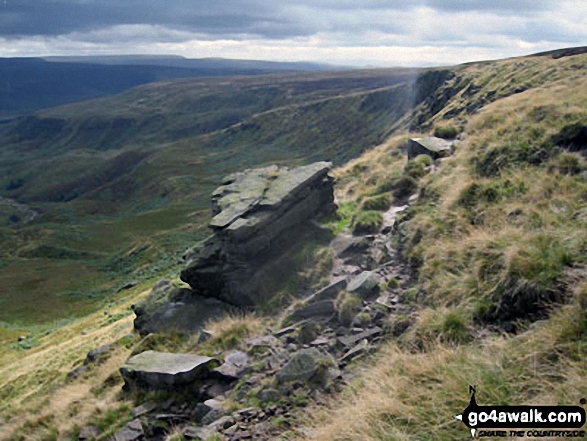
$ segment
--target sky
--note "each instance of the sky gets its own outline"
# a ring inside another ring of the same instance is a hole
[[[156,54],[173,54],[192,58],[215,57],[283,61],[315,61],[350,66],[420,66],[441,65],[522,55],[559,48],[587,45],[587,0],[581,0],[227,0],[0,0],[0,57],[67,55]]]

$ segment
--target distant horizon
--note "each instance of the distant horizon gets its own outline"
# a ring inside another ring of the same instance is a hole
[[[173,53],[120,53],[86,54],[48,55],[0,56],[0,59],[14,59],[21,58],[42,59],[48,61],[60,59],[65,61],[68,59],[97,59],[118,58],[122,59],[127,58],[144,58],[163,59],[204,60],[219,60],[243,62],[273,63],[280,64],[304,64],[353,70],[358,69],[415,68],[441,67],[446,66],[480,62],[492,61],[502,59],[524,57],[561,50],[580,48],[587,48],[587,44],[583,45],[564,47],[557,47],[545,50],[535,51],[527,53],[522,53],[500,58],[467,60],[455,63],[407,65],[347,65],[303,59],[299,60],[262,59],[248,58],[235,58],[219,56],[212,56],[194,57]]]
[[[191,59],[211,58],[320,63],[353,67],[427,67],[508,58],[587,44],[587,3],[574,0],[409,0],[299,0],[295,2],[275,2],[267,0],[221,0],[212,3],[189,0],[171,0],[167,2],[152,0],[54,0],[47,2],[32,0],[6,0],[0,7],[0,57],[88,56],[136,54],[153,55],[175,54]]]

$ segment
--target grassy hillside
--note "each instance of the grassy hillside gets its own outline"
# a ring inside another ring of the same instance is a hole
[[[207,197],[221,175],[235,169],[267,162],[298,163],[328,157],[338,163],[336,188],[339,216],[330,223],[334,230],[377,224],[381,210],[417,191],[420,196],[398,220],[393,241],[417,274],[417,285],[402,295],[417,311],[410,317],[391,317],[390,330],[398,323],[412,323],[407,331],[383,344],[374,357],[359,365],[355,380],[329,403],[313,404],[287,439],[352,440],[464,439],[470,436],[465,426],[451,418],[468,404],[468,385],[477,385],[479,404],[576,404],[587,395],[585,345],[587,341],[587,165],[582,127],[587,126],[586,54],[559,57],[543,56],[474,64],[428,72],[406,84],[388,78],[389,73],[360,73],[353,90],[342,94],[343,84],[304,77],[296,87],[306,86],[304,93],[292,94],[291,77],[283,77],[275,83],[285,85],[269,110],[259,106],[240,122],[177,140],[171,132],[148,134],[162,142],[152,147],[139,131],[129,136],[129,143],[109,150],[88,136],[92,149],[65,139],[46,144],[59,159],[51,168],[42,156],[42,145],[33,139],[6,141],[0,153],[7,162],[3,194],[20,202],[3,201],[1,281],[18,301],[1,304],[8,317],[29,320],[24,332],[13,324],[0,327],[0,422],[8,439],[69,439],[88,421],[109,433],[130,420],[131,402],[121,397],[118,366],[135,348],[205,349],[190,340],[171,338],[138,340],[131,332],[129,306],[143,295],[152,278],[167,271],[177,274],[179,253],[204,233],[197,227],[208,219]],[[433,133],[462,133],[455,154],[434,164],[419,157],[408,167],[404,149],[407,137]],[[249,317],[217,324],[219,341],[231,341],[265,328],[272,320]],[[87,350],[108,342],[116,342],[110,356],[74,382],[65,382],[66,373],[80,364]],[[35,117],[61,119],[74,131],[97,109],[106,116],[108,103],[100,101],[91,108],[65,107]],[[69,323],[58,323],[51,327],[30,324],[59,317],[61,311],[83,314],[99,304],[104,308]],[[26,217],[30,210],[40,211],[33,220],[10,226],[10,216]],[[82,177],[89,166],[96,167],[99,183]],[[146,282],[116,293],[127,280]],[[270,95],[259,83],[237,80]],[[35,167],[40,178],[25,174]],[[17,125],[4,132],[15,137]],[[133,111],[140,115],[138,97]]]
[[[419,310],[409,331],[391,342],[366,366],[343,400],[337,397],[327,408],[312,409],[310,420],[313,430],[307,439],[322,440],[460,439],[467,436],[466,426],[450,418],[468,405],[468,385],[477,385],[479,404],[558,404],[577,405],[587,394],[585,347],[587,340],[587,163],[581,129],[587,125],[587,94],[583,86],[587,73],[587,55],[557,59],[543,58],[517,59],[471,66],[456,74],[457,81],[470,82],[465,90],[454,95],[432,120],[436,128],[452,126],[467,133],[452,157],[442,160],[435,172],[415,175],[420,196],[398,223],[396,244],[418,273],[418,288],[414,298]],[[338,201],[347,207],[360,207],[363,201],[379,193],[384,171],[379,164],[396,156],[405,138],[396,138],[340,169]],[[408,168],[384,179],[396,180],[412,171]],[[512,95],[509,90],[522,84],[526,90]],[[476,100],[489,95],[496,101],[490,104]],[[467,107],[479,108],[469,115]]]

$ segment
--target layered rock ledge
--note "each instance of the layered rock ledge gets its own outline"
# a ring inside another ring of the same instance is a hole
[[[294,168],[272,166],[260,169],[249,170],[228,176],[212,196],[213,216],[210,226],[214,233],[212,237],[187,252],[184,258],[188,264],[181,274],[181,280],[189,284],[196,293],[203,296],[214,297],[236,306],[254,306],[270,295],[273,277],[280,276],[269,270],[269,263],[282,255],[304,235],[316,228],[311,221],[318,216],[331,213],[336,207],[333,201],[333,178],[328,175],[332,164],[325,162],[319,162],[310,165]]]

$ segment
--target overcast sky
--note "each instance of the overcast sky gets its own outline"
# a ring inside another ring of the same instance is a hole
[[[138,54],[176,54],[191,58],[214,57],[287,61],[316,61],[359,66],[413,66],[436,65],[528,54],[563,47],[587,45],[587,0],[299,0],[295,1],[275,0],[0,0],[0,57],[60,55]]]

